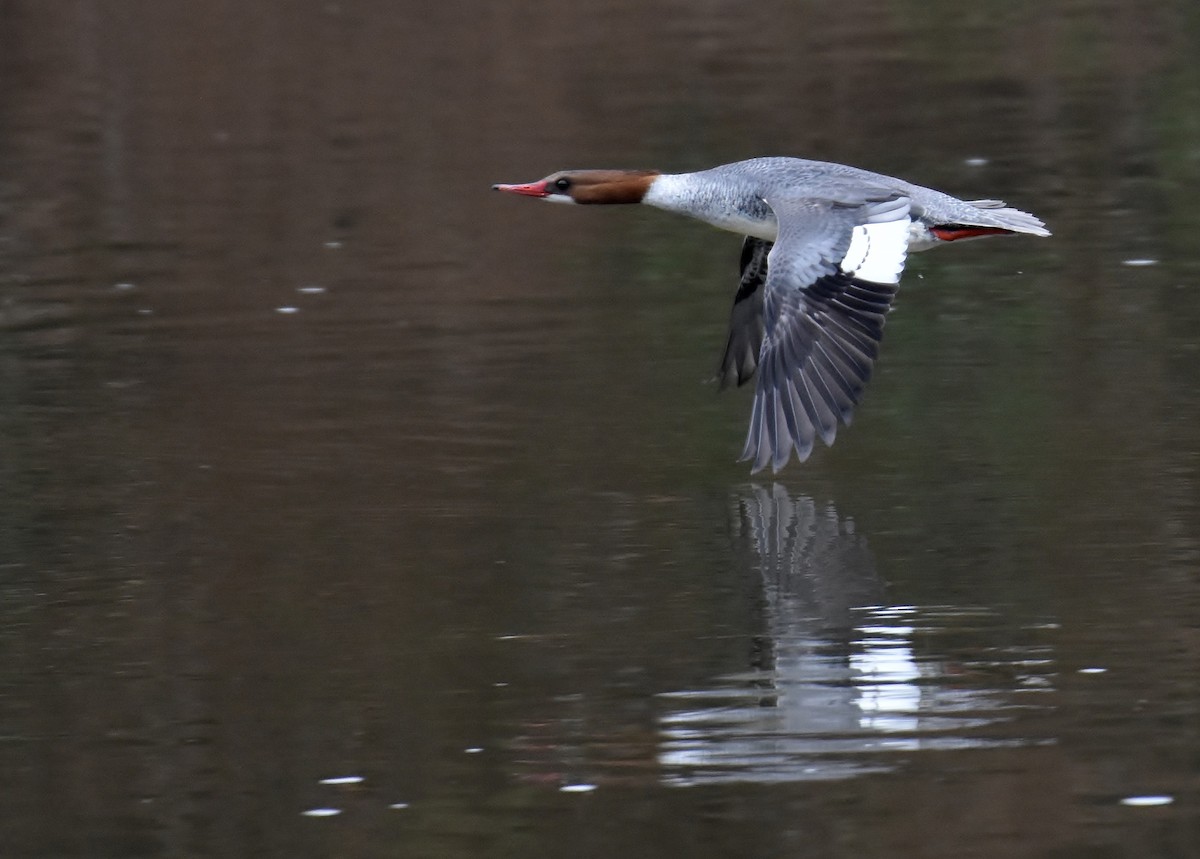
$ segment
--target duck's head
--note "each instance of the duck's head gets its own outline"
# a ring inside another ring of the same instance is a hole
[[[558,202],[588,204],[639,204],[660,172],[651,170],[566,170],[554,173],[538,181],[525,184],[496,184],[491,187],[496,190]]]

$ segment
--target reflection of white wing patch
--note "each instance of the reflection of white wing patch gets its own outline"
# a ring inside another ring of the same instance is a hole
[[[853,230],[850,246],[840,265],[842,271],[854,278],[877,283],[897,283],[906,258],[908,241],[909,218],[856,226]]]

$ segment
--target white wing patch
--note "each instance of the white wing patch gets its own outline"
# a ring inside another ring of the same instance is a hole
[[[849,248],[840,265],[842,271],[854,278],[877,283],[898,283],[907,256],[910,218],[905,218],[878,223],[870,223],[854,227]]]

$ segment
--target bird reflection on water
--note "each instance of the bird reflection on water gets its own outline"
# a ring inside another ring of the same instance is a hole
[[[833,508],[775,485],[768,489],[755,486],[733,499],[733,533],[751,554],[761,576],[765,632],[746,672],[718,677],[707,687],[663,693],[658,758],[667,784],[688,785],[727,781],[789,781],[835,779],[894,769],[900,762],[896,752],[991,747],[1029,742],[1013,735],[989,733],[988,727],[1012,717],[1016,707],[1042,707],[1036,696],[1051,690],[1052,654],[1041,644],[983,648],[977,642],[996,630],[1001,621],[986,609],[951,606],[924,607],[888,604],[883,584],[864,537]],[[969,629],[976,659],[960,637]]]
[[[842,779],[895,770],[923,751],[996,749],[1043,744],[1048,733],[1035,720],[1052,712],[1056,659],[1044,623],[1017,625],[999,608],[956,605],[915,605],[902,600],[902,583],[887,587],[864,534],[834,507],[776,485],[747,487],[727,499],[730,566],[723,577],[750,582],[753,610],[739,633],[721,637],[721,665],[743,665],[680,688],[646,688],[635,681],[611,685],[615,699],[606,703],[583,694],[556,697],[535,719],[524,708],[507,745],[517,777],[524,782],[559,786],[631,784],[650,781],[676,786],[732,782],[789,782]],[[656,654],[639,651],[640,659],[653,660]]]

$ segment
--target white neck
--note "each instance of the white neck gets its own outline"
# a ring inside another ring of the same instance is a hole
[[[714,181],[703,174],[686,173],[682,174],[665,174],[657,176],[641,201],[645,204],[694,217],[721,229],[774,241],[777,233],[777,225],[771,212],[761,200],[739,185]],[[762,217],[756,216],[761,211]]]
[[[643,204],[670,211],[692,214],[697,193],[696,184],[691,174],[661,174],[654,179],[642,200]]]

